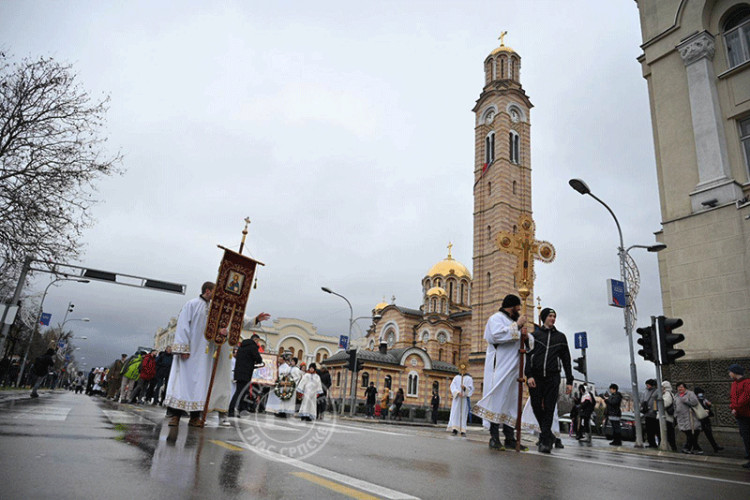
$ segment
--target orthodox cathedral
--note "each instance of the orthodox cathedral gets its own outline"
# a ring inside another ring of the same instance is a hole
[[[466,266],[452,257],[450,243],[446,258],[432,266],[422,280],[422,303],[416,309],[385,302],[377,304],[373,310],[374,320],[356,354],[362,365],[356,380],[357,398],[361,400],[369,383],[373,381],[381,394],[386,386],[393,392],[402,387],[405,395],[404,405],[429,408],[433,390],[437,390],[443,407],[450,407],[449,383],[457,373],[460,361],[466,363],[480,395],[486,346],[483,337],[485,324],[488,318],[499,309],[502,298],[509,293],[518,293],[514,277],[517,256],[501,251],[497,242],[498,232],[516,234],[520,216],[531,214],[530,124],[529,117],[532,105],[520,83],[521,57],[512,49],[504,45],[501,38],[501,44],[484,59],[485,84],[472,110],[475,114],[474,202],[473,261],[474,277]],[[346,352],[340,351],[324,361],[332,376],[331,397],[340,398],[346,386],[347,397],[351,390],[350,373],[346,368],[349,358]]]

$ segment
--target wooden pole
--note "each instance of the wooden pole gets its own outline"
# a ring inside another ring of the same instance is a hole
[[[205,424],[205,423],[209,409],[208,407],[210,400],[211,395],[216,372],[219,358],[223,344],[219,344],[216,352],[216,356],[214,360],[211,375],[207,394],[201,421],[202,428]]]
[[[516,451],[520,453],[521,447],[521,416],[523,409],[523,385],[525,381],[524,372],[524,364],[526,352],[523,333],[520,336],[519,359],[518,394],[516,426]],[[524,284],[518,291],[522,301],[522,315],[525,316],[527,307],[526,301],[530,291]]]

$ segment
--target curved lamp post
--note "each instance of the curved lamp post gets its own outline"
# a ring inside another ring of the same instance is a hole
[[[623,308],[626,334],[628,339],[628,343],[630,359],[631,385],[631,390],[634,409],[634,413],[636,440],[635,447],[643,448],[643,434],[640,411],[640,399],[638,388],[637,372],[635,362],[634,349],[632,339],[632,329],[630,317],[630,310],[631,298],[629,293],[626,272],[626,259],[628,255],[628,251],[633,248],[644,248],[651,252],[657,252],[666,248],[666,245],[660,244],[650,246],[640,245],[633,245],[625,249],[623,239],[620,223],[611,208],[603,201],[592,193],[586,183],[580,179],[571,179],[568,184],[575,190],[583,195],[589,195],[605,207],[612,216],[616,224],[619,236],[619,241],[618,254],[620,262],[620,274],[623,285],[626,298],[626,307]]]

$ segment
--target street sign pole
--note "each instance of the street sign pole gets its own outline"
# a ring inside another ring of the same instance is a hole
[[[657,416],[659,421],[660,435],[659,449],[665,451],[669,451],[667,436],[667,430],[666,415],[663,397],[662,386],[662,375],[660,353],[658,346],[659,333],[655,330],[658,328],[656,319],[653,315],[651,318],[652,324],[652,340],[654,344],[655,364],[657,400]]]

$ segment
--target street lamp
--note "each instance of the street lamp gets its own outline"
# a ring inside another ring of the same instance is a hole
[[[73,281],[86,284],[91,280],[62,277],[64,278],[57,278],[53,280],[47,285],[43,294],[34,328],[28,342],[17,380],[16,385],[19,386],[22,379],[31,344],[39,329],[39,326],[43,312],[43,304],[50,286],[55,283],[61,281]]]
[[[638,390],[637,372],[635,362],[634,349],[632,339],[632,327],[630,319],[630,314],[631,298],[629,293],[626,272],[626,262],[628,255],[628,250],[635,248],[644,248],[651,252],[657,252],[666,248],[666,245],[660,244],[650,246],[638,245],[633,245],[626,250],[624,246],[623,237],[620,224],[616,216],[610,207],[603,201],[592,193],[586,183],[580,179],[571,179],[568,184],[575,190],[583,195],[589,195],[605,207],[612,216],[616,224],[619,236],[620,243],[618,249],[618,254],[620,262],[620,274],[626,298],[626,304],[623,309],[624,313],[625,328],[628,340],[630,360],[631,384],[631,390],[634,408],[634,414],[636,437],[635,447],[639,448],[643,448],[643,435],[640,411],[640,398]]]

